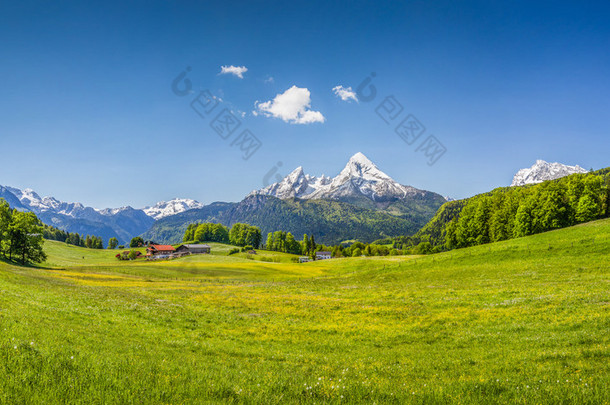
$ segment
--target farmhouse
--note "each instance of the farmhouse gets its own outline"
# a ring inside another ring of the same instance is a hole
[[[176,248],[176,253],[195,254],[209,254],[211,250],[210,246],[206,244],[185,244]]]
[[[332,257],[332,253],[329,251],[318,251],[320,252],[316,252],[316,260],[320,260],[331,259]]]
[[[152,244],[147,247],[147,256],[165,255],[169,255],[175,252],[175,248],[173,246],[169,245],[152,245]]]

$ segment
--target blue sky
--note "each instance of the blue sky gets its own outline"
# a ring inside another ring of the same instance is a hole
[[[251,190],[262,186],[263,177],[280,161],[282,175],[301,165],[308,173],[336,175],[352,154],[361,151],[399,182],[460,198],[510,183],[513,173],[539,159],[594,168],[609,167],[610,97],[610,6],[601,2],[450,2],[192,2],[186,1],[98,2],[24,2],[0,4],[0,76],[3,85],[0,100],[1,185],[33,188],[41,194],[98,207],[129,205],[139,207],[175,197],[189,197],[203,202],[239,200]],[[241,127],[226,141],[209,127],[215,115],[201,118],[189,104],[203,89],[223,100],[219,105],[240,114]],[[412,113],[426,128],[426,133],[410,146],[394,132],[395,122],[388,126],[374,111],[386,96],[393,96],[405,108],[399,118]],[[370,102],[343,101],[331,91],[336,85],[354,89],[373,72],[377,98]],[[284,114],[284,102],[303,102],[303,110],[320,113],[325,122],[300,123]],[[448,151],[431,167],[417,145],[433,134]],[[232,142],[246,128],[263,144],[247,161]],[[188,66],[192,92],[182,97],[172,93],[171,83]],[[247,67],[243,77],[220,73],[222,66]],[[274,106],[274,99],[294,87],[298,90]]]

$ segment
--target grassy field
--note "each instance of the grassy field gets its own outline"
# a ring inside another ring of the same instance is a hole
[[[214,254],[188,257],[168,262],[116,261],[116,251],[87,250],[47,240],[48,262],[38,267],[21,267],[0,262],[0,403],[288,403],[502,403],[597,404],[610,402],[610,221],[604,220],[545,234],[424,257],[352,258],[302,264],[292,263],[289,255],[260,252],[255,260],[243,254],[226,256],[230,246],[213,245]],[[277,257],[278,262],[259,260],[263,257]]]

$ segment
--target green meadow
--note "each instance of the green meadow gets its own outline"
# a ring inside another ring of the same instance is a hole
[[[259,251],[257,255],[227,255],[232,246],[212,244],[213,254],[160,262],[115,260],[116,251],[85,249],[46,240],[47,263],[28,268],[0,261],[0,403],[99,403],[120,404],[263,403],[268,404],[319,403],[601,404],[610,403],[610,220],[603,220],[543,234],[427,256],[352,258],[297,264],[289,254]]]

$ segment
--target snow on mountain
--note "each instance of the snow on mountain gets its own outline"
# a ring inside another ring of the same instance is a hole
[[[156,220],[183,212],[191,209],[202,208],[203,204],[191,199],[180,199],[176,198],[169,201],[162,201],[157,203],[153,206],[143,208],[142,210],[149,216]]]
[[[324,186],[328,185],[331,181],[331,179],[323,175],[318,177],[305,174],[302,167],[298,167],[281,181],[260,190],[254,191],[248,195],[260,194],[261,195],[271,195],[281,199],[294,198],[300,198],[304,199]]]
[[[588,171],[578,165],[574,166],[570,166],[559,163],[550,163],[543,160],[537,160],[535,164],[532,167],[519,170],[514,177],[511,186],[520,186],[530,184],[540,183],[544,181],[556,179],[577,173],[585,173]]]
[[[113,216],[125,211],[129,210],[133,210],[133,208],[129,206],[123,206],[125,207],[115,208],[108,208],[100,210],[95,210],[102,215],[109,216]]]
[[[102,236],[105,240],[111,237],[117,237],[121,243],[126,243],[133,237],[141,234],[148,230],[155,220],[186,211],[190,209],[203,207],[202,203],[189,199],[176,199],[166,202],[160,202],[151,207],[147,207],[143,209],[135,209],[129,206],[117,208],[96,209],[77,202],[73,203],[63,202],[53,197],[41,197],[31,189],[20,190],[16,188],[0,186],[0,196],[8,201],[12,207],[36,213],[43,222],[67,231]]]
[[[362,153],[358,152],[350,158],[343,170],[335,177],[331,179],[325,176],[316,177],[305,174],[301,166],[296,169],[281,181],[259,190],[252,191],[249,195],[271,195],[281,199],[291,198],[310,199],[342,199],[364,195],[375,202],[396,199],[401,199],[422,193],[422,191],[410,186],[405,186],[398,183],[382,171]]]
[[[43,206],[42,199],[40,196],[31,189],[27,188],[23,190],[11,187],[6,187],[9,191],[17,197],[23,205],[34,208]]]
[[[48,213],[59,214],[75,218],[96,219],[100,215],[107,217],[112,217],[122,213],[126,213],[130,211],[140,211],[128,206],[117,208],[96,209],[91,207],[86,207],[80,203],[69,203],[60,201],[53,197],[48,197],[41,198],[36,192],[31,189],[27,188],[23,190],[11,187],[4,187],[3,189],[7,190],[19,200],[23,206],[37,214],[44,213]],[[141,211],[150,217],[156,220],[161,218],[183,212],[190,209],[203,207],[203,204],[191,199],[176,199],[169,201],[162,201],[157,203],[153,206],[143,208]]]
[[[72,203],[62,202],[52,197],[48,197],[48,196],[41,198],[36,192],[29,188],[22,190],[11,187],[6,187],[10,192],[18,198],[22,205],[37,214],[48,212],[74,217],[78,217],[94,209],[87,207],[80,203]]]

